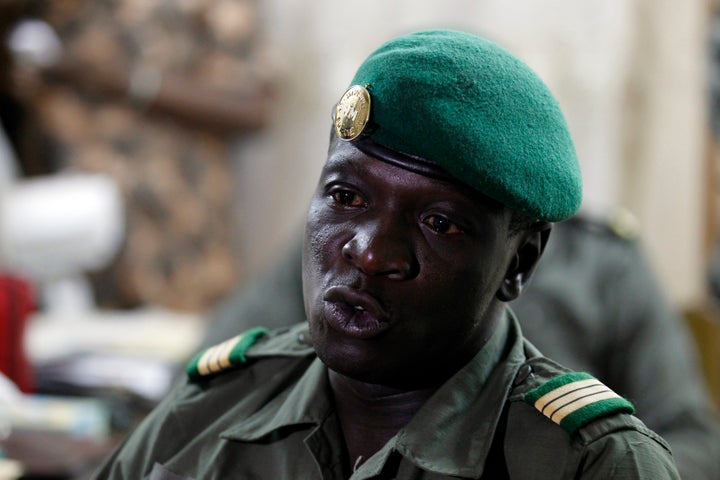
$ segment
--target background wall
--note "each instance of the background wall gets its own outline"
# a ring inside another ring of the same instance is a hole
[[[284,68],[280,97],[272,127],[257,138],[242,142],[238,148],[240,168],[238,207],[242,212],[241,234],[251,269],[259,269],[278,254],[288,237],[298,230],[327,147],[331,108],[345,89],[357,65],[373,49],[392,35],[427,27],[452,27],[471,31],[491,37],[529,63],[555,92],[566,114],[582,164],[585,186],[584,210],[604,215],[620,205],[636,214],[643,240],[671,298],[681,305],[692,305],[704,296],[706,213],[705,207],[706,163],[705,31],[709,8],[702,0],[541,0],[502,0],[398,1],[367,0],[355,5],[332,1],[270,0],[264,3],[264,21]]]

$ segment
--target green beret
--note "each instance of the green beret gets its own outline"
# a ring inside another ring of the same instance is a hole
[[[360,149],[369,143],[433,164],[488,196],[532,218],[548,221],[560,221],[573,215],[580,206],[582,193],[580,168],[566,122],[557,102],[547,87],[529,67],[498,45],[477,36],[452,30],[429,30],[398,37],[383,44],[364,61],[353,78],[352,86],[339,102],[335,112],[335,132],[341,139],[354,142]]]

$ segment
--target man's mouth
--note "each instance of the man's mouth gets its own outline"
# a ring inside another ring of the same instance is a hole
[[[331,287],[324,293],[324,316],[329,326],[333,329],[348,336],[359,339],[369,339],[378,336],[390,327],[389,316],[380,303],[371,295],[349,287]]]

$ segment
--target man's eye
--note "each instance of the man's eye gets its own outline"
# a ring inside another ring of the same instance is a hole
[[[330,194],[334,201],[344,206],[353,207],[363,207],[365,203],[364,199],[354,192],[349,190],[336,190]]]
[[[437,215],[432,215],[426,218],[422,221],[427,225],[434,231],[441,234],[458,234],[463,233],[463,230],[456,224],[451,221],[445,217]]]

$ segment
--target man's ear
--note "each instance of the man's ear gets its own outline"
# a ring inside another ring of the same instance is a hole
[[[499,300],[506,302],[512,301],[518,297],[528,283],[547,244],[552,228],[552,223],[546,222],[536,222],[531,225],[526,232],[519,233],[521,239],[516,252],[511,263],[508,267],[502,284],[496,295]]]

